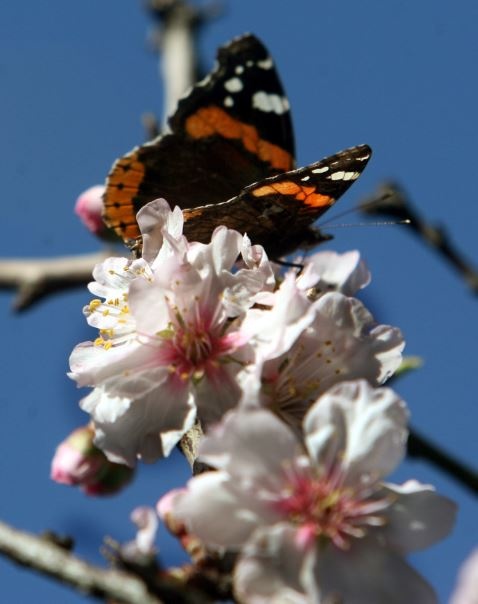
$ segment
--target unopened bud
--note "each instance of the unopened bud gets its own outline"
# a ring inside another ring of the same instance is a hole
[[[63,484],[78,486],[88,495],[106,495],[113,494],[121,490],[133,477],[134,469],[109,461],[101,450],[96,447],[93,442],[94,430],[89,426],[84,426],[76,430],[64,441],[58,447],[52,460],[51,477],[54,481]]]

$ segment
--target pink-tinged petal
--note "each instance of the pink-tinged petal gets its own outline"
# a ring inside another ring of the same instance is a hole
[[[141,506],[134,509],[131,515],[131,519],[138,529],[135,542],[138,551],[144,554],[150,554],[155,552],[154,542],[155,540],[158,527],[158,518],[153,508],[145,506]]]
[[[173,503],[173,516],[184,522],[189,532],[193,534],[210,546],[236,549],[245,543],[255,529],[265,522],[272,522],[277,519],[277,515],[270,506],[243,491],[237,490],[227,475],[223,472],[205,472],[189,481],[186,490],[175,495]]]
[[[152,462],[161,457],[168,456],[185,432],[191,428],[195,421],[196,411],[192,395],[185,389],[181,392],[167,384],[160,389],[153,391],[141,399],[132,401],[125,399],[111,399],[108,394],[98,388],[82,401],[82,408],[90,412],[95,426],[95,443],[107,456],[111,461],[133,466],[138,456],[146,462]],[[121,403],[116,408],[115,403]]]
[[[334,459],[340,458],[343,471],[346,475],[346,484],[373,483],[394,470],[404,456],[406,443],[408,412],[403,401],[389,388],[373,388],[364,380],[337,384],[324,394],[311,409],[304,420],[304,429],[308,449],[311,456],[317,459],[320,465],[331,466]]]
[[[152,364],[149,355],[144,358],[145,369],[141,370],[134,367],[103,381],[103,386],[111,395],[116,396],[134,399],[139,399],[160,388],[169,383],[170,387],[171,372],[164,366],[157,367],[153,365],[150,369],[147,364]],[[178,381],[176,383],[180,391],[184,390],[185,383]]]
[[[289,350],[292,345],[306,328],[313,322],[315,315],[312,305],[297,287],[292,273],[288,273],[285,279],[274,296],[274,305],[271,310],[251,310],[246,317],[242,326],[242,331],[257,341],[257,353],[259,358],[266,359],[274,358]]]
[[[221,419],[223,415],[235,407],[240,399],[241,391],[237,382],[234,377],[234,365],[211,363],[207,368],[204,376],[195,386],[194,391],[196,404],[198,408],[198,413],[203,429],[207,429]]]
[[[153,371],[156,367],[160,373],[166,371],[166,367],[158,367],[159,352],[157,347],[130,340],[125,343],[107,348],[101,345],[97,346],[89,342],[78,345],[73,351],[70,357],[71,372],[68,376],[76,381],[79,387],[96,385],[112,379],[111,393],[117,396],[129,396],[129,382],[136,379],[143,389],[142,393],[150,390],[150,382],[142,382],[144,371],[150,367]]]
[[[309,580],[310,568],[314,564],[315,556],[315,551],[297,546],[296,533],[292,527],[284,524],[279,524],[266,530],[259,528],[242,550],[234,572],[234,591],[239,600],[251,604],[311,604],[315,602],[321,602],[317,585]]]
[[[433,487],[411,480],[401,485],[394,485],[387,483],[384,493],[394,502],[392,506],[388,508],[386,513],[387,523],[380,531],[380,539],[385,540],[386,544],[397,551],[403,553],[424,549],[445,538],[451,531],[455,523],[457,505],[449,499],[436,493]]]
[[[175,509],[175,505],[176,499],[179,494],[183,494],[187,492],[187,488],[179,488],[177,489],[173,489],[161,497],[158,501],[156,505],[156,510],[159,517],[164,521],[169,515],[174,514]]]
[[[155,260],[163,245],[164,241],[164,231],[170,234],[173,239],[180,240],[181,238],[183,226],[183,215],[181,210],[177,206],[172,212],[168,203],[163,199],[158,199],[149,203],[140,210],[137,215],[137,221],[142,234],[143,244],[142,256],[147,262],[151,263]]]
[[[354,541],[350,550],[345,551],[329,546],[318,552],[316,566],[314,570],[316,584],[320,585],[322,599],[337,597],[342,602],[350,604],[437,604],[436,596],[430,585],[407,564],[399,555],[379,547],[365,539]]]
[[[226,470],[237,479],[242,478],[248,482],[255,481],[266,487],[279,484],[283,481],[283,468],[289,466],[291,460],[302,450],[295,436],[286,425],[270,412],[262,409],[242,408],[226,415],[221,424],[212,429],[200,445],[200,456],[203,461],[217,468]]]
[[[233,318],[239,316],[249,309],[254,304],[257,294],[261,292],[264,286],[264,276],[259,270],[241,269],[234,273],[224,273],[221,279],[223,290],[221,297],[221,302],[228,317]]]
[[[298,284],[301,289],[315,288],[317,293],[326,293],[332,291],[339,291],[347,296],[353,296],[356,292],[369,284],[371,279],[370,273],[361,259],[358,251],[352,251],[341,254],[331,251],[321,251],[307,258],[305,266],[298,279]]]
[[[272,292],[276,285],[275,270],[268,258],[267,254],[263,247],[259,245],[251,245],[251,241],[247,235],[244,235],[242,242],[241,256],[245,264],[248,269],[256,269],[256,272],[260,273],[263,284],[263,289]]]
[[[236,231],[230,230],[223,226],[216,228],[211,237],[211,244],[203,248],[204,252],[202,263],[211,266],[216,275],[220,275],[224,271],[230,271],[234,265],[241,250],[242,242],[242,235]]]
[[[399,366],[404,343],[400,330],[384,325],[376,325],[372,316],[358,299],[346,297],[339,293],[330,293],[322,296],[316,303],[317,316],[313,326],[315,333],[309,335],[323,343],[320,349],[315,345],[316,352],[322,360],[321,384],[322,392],[340,381],[365,378],[373,385],[378,386],[389,377]],[[314,338],[306,344],[307,348],[314,346]],[[326,358],[331,362],[325,362]]]
[[[450,604],[478,604],[478,549],[475,549],[465,561],[460,569],[458,577],[458,582],[454,592],[451,597]]]

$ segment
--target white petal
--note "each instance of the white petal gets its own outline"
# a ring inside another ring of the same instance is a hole
[[[211,239],[211,243],[208,247],[207,254],[205,260],[211,262],[217,275],[221,274],[223,270],[231,270],[240,252],[242,244],[242,236],[236,231],[222,227],[217,227],[213,233]]]
[[[387,525],[381,530],[382,536],[388,545],[400,552],[409,552],[423,549],[446,537],[451,531],[454,525],[457,507],[453,501],[436,493],[433,487],[411,480],[400,486],[388,484],[385,493],[396,499],[393,505],[387,509]]]
[[[99,389],[95,389],[96,402],[88,397],[82,402],[83,409],[90,411],[95,427],[95,444],[104,451],[110,460],[133,466],[138,456],[147,462],[152,462],[161,457],[168,455],[187,430],[191,428],[195,420],[195,408],[192,397],[186,389],[182,393],[164,386],[139,400],[131,401],[109,397],[107,393]],[[119,404],[117,412],[112,411],[115,404]]]
[[[317,555],[316,580],[321,589],[321,594],[324,599],[336,595],[346,604],[437,604],[435,593],[426,581],[419,575],[398,555],[378,546],[364,538],[354,542],[349,550],[342,551],[330,546]]]
[[[310,410],[304,421],[304,428],[307,446],[312,457],[316,458],[320,464],[330,465],[334,459],[340,457],[342,467],[347,473],[347,484],[360,484],[361,480],[375,482],[393,470],[403,457],[406,445],[408,412],[403,401],[389,388],[373,388],[363,380],[336,385],[321,397]]]
[[[270,310],[250,310],[242,325],[242,331],[253,339],[257,348],[257,354],[258,358],[268,359],[275,358],[288,350],[301,334],[314,320],[315,314],[312,304],[297,287],[293,275],[289,273],[273,297],[274,307]]]
[[[466,559],[459,572],[457,586],[451,597],[450,604],[478,604],[478,549],[475,549],[470,556]]]
[[[258,529],[253,535],[241,552],[234,574],[234,591],[240,600],[252,604],[310,604],[321,601],[314,576],[310,581],[311,575],[310,569],[314,567],[315,555],[315,550],[304,550],[296,545],[295,537],[297,533],[293,527],[284,524],[280,524],[266,529]]]
[[[270,507],[253,496],[242,491],[235,489],[234,485],[226,473],[218,471],[204,473],[190,480],[186,489],[175,496],[173,514],[186,523],[189,530],[210,546],[220,547],[237,548],[244,544],[254,530],[262,524],[275,521],[277,516]]]
[[[383,325],[376,325],[373,318],[360,301],[344,296],[339,293],[328,293],[319,298],[314,306],[316,315],[314,321],[298,343],[303,348],[302,359],[311,357],[310,370],[316,380],[320,380],[320,394],[336,383],[346,380],[365,378],[373,385],[378,386],[398,367],[401,361],[401,352],[404,346],[403,337],[398,329]],[[315,358],[315,373],[312,362]]]
[[[260,409],[242,409],[229,413],[215,429],[210,431],[202,443],[200,449],[200,458],[215,467],[226,470],[237,479],[241,477],[248,482],[255,481],[265,487],[271,488],[277,484],[281,484],[283,479],[283,468],[288,465],[300,450],[300,446],[295,436],[275,415],[268,411]]]
[[[182,233],[183,217],[181,210],[176,207],[173,213],[165,199],[158,199],[149,203],[138,211],[137,217],[137,221],[142,234],[143,244],[143,258],[149,262],[153,262],[159,252],[164,240],[163,235],[163,230],[170,231],[174,238],[179,239]]]
[[[360,289],[369,284],[371,278],[369,272],[364,263],[361,259],[358,251],[353,251],[341,254],[331,251],[321,251],[307,258],[304,269],[298,279],[299,288],[306,289],[314,287],[320,293],[325,293],[329,291],[339,291],[348,296],[352,296]]]

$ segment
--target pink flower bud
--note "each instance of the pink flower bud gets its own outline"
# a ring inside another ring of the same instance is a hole
[[[52,460],[51,473],[51,478],[58,483],[78,486],[88,495],[106,495],[116,493],[131,480],[134,470],[126,466],[110,462],[101,450],[93,444],[94,430],[89,426],[84,426],[76,430],[64,441],[58,447]]]
[[[107,230],[102,218],[103,201],[102,199],[105,189],[104,185],[96,185],[84,191],[78,198],[75,205],[75,212],[89,231],[95,235],[100,236]]]

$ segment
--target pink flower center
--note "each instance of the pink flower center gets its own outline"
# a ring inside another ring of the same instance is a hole
[[[181,316],[177,316],[177,322],[167,330],[160,334],[164,343],[161,354],[162,360],[168,363],[173,371],[183,379],[195,378],[199,379],[206,374],[210,377],[217,371],[220,361],[244,343],[242,337],[236,332],[223,334],[217,325],[212,325],[210,321],[203,317],[198,316],[186,323]]]
[[[287,517],[290,522],[299,526],[299,538],[303,545],[308,545],[320,538],[332,542],[341,549],[349,549],[351,538],[362,538],[366,533],[369,526],[382,526],[385,522],[385,518],[378,513],[390,505],[390,501],[378,498],[372,491],[340,485],[338,476],[319,477],[312,474],[297,471],[288,473],[286,486],[282,499],[274,504],[275,508]]]

